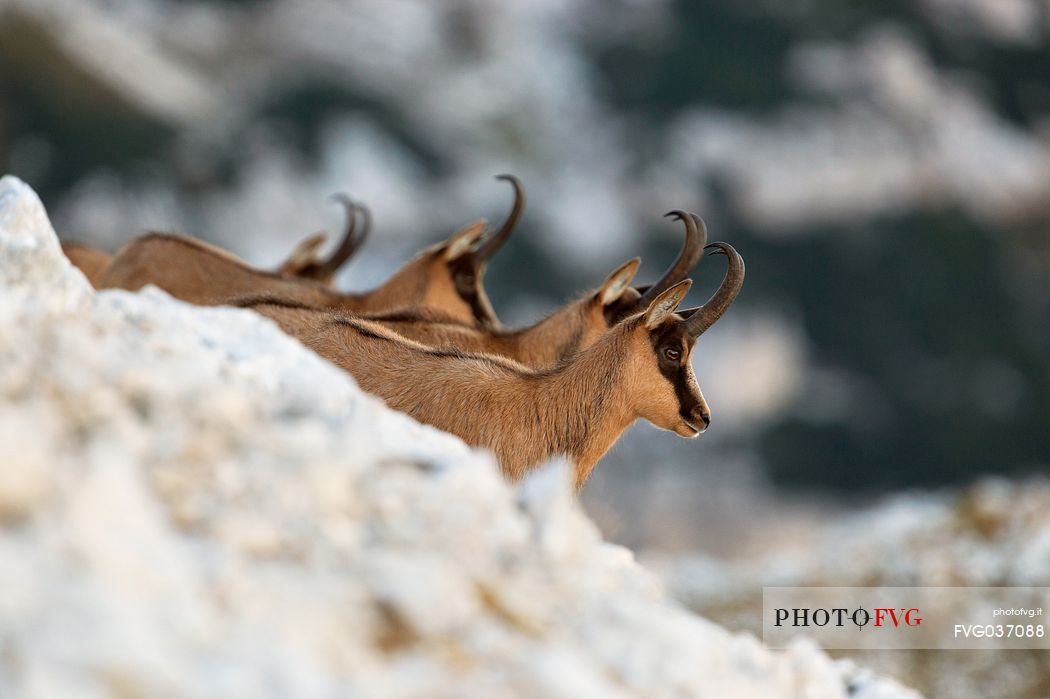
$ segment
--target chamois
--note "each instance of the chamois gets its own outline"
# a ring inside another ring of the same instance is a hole
[[[345,205],[347,214],[347,229],[340,243],[327,260],[321,260],[319,250],[326,240],[326,234],[322,232],[314,234],[300,242],[285,261],[276,268],[276,274],[287,279],[306,278],[330,285],[336,272],[357,250],[367,237],[370,225],[370,216],[365,206],[356,204],[344,195],[334,195],[336,199]],[[63,241],[61,245],[63,252],[73,265],[80,269],[92,285],[98,287],[97,281],[107,267],[112,263],[114,256],[101,250],[73,241]],[[365,222],[360,235],[355,235],[357,212],[362,213]]]
[[[220,305],[242,296],[264,294],[307,305],[360,313],[375,312],[408,306],[438,310],[459,321],[486,328],[499,328],[500,324],[484,290],[482,279],[487,262],[507,240],[520,216],[524,198],[520,183],[512,176],[501,176],[515,187],[515,205],[499,230],[484,240],[487,229],[484,219],[468,225],[454,233],[447,241],[425,248],[378,288],[362,294],[340,293],[319,282],[305,279],[287,279],[278,274],[253,268],[229,253],[199,240],[171,234],[153,233],[137,238],[120,250],[98,280],[98,288],[120,288],[134,291],[153,283],[181,300],[203,305]]]
[[[97,286],[97,280],[112,260],[112,256],[105,252],[89,246],[73,241],[61,241],[61,247],[63,252],[73,265],[79,269],[93,286]]]
[[[629,286],[639,266],[638,258],[629,261],[613,272],[598,289],[587,293],[535,324],[518,330],[485,330],[463,324],[445,315],[411,309],[366,315],[365,319],[382,324],[403,336],[427,345],[502,356],[536,369],[551,367],[564,358],[591,345],[611,327],[624,318],[645,309],[658,295],[686,277],[702,256],[707,237],[706,228],[697,215],[675,210],[666,215],[684,221],[686,237],[679,255],[657,282],[640,292]],[[231,305],[252,308],[276,321],[290,334],[298,336],[325,321],[330,312],[266,296],[256,296],[230,301]]]
[[[332,283],[336,273],[360,248],[366,239],[371,227],[371,216],[367,207],[354,202],[344,194],[337,194],[332,197],[346,207],[348,220],[348,228],[342,240],[327,260],[320,260],[320,249],[326,241],[326,236],[323,232],[314,234],[301,241],[277,269],[278,274],[291,278],[310,279],[328,284]],[[509,227],[503,226],[507,236],[520,217],[525,201],[524,187],[516,177],[505,174],[496,176],[496,179],[509,182],[514,190],[514,203],[509,218]],[[355,235],[355,216],[359,212],[364,220],[360,235]],[[494,243],[493,253],[501,243]]]
[[[382,398],[388,406],[462,438],[467,444],[492,450],[506,475],[517,480],[535,466],[556,455],[566,455],[574,464],[576,485],[580,489],[599,460],[633,421],[640,418],[687,438],[697,437],[710,423],[710,411],[697,384],[689,359],[697,338],[725,313],[743,286],[744,268],[742,257],[727,243],[714,243],[706,247],[727,256],[730,264],[720,287],[704,306],[684,314],[674,313],[692,282],[687,278],[655,297],[644,310],[623,320],[588,347],[550,369],[536,371],[504,358],[427,346],[398,335],[383,324],[347,315],[330,315],[319,325],[297,336],[304,344],[351,374],[363,389]]]

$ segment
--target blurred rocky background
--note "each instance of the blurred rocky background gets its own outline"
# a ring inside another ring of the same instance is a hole
[[[584,505],[607,536],[681,571],[670,559],[749,568],[801,543],[821,549],[830,520],[864,538],[898,506],[897,490],[913,505],[984,497],[983,477],[1025,493],[1033,475],[1050,471],[1050,7],[1045,0],[711,0],[297,1],[0,0],[0,171],[16,173],[41,193],[60,235],[114,249],[144,229],[175,230],[212,240],[261,265],[274,265],[303,235],[341,225],[328,195],[343,190],[372,207],[376,232],[339,280],[344,289],[373,286],[422,245],[479,216],[499,219],[511,193],[491,176],[508,171],[524,179],[530,198],[524,222],[491,267],[486,281],[496,308],[507,324],[530,322],[638,253],[645,259],[641,277],[657,276],[677,249],[681,231],[659,217],[670,208],[688,208],[704,215],[713,238],[732,242],[748,261],[748,283],[735,308],[698,346],[693,364],[713,410],[712,430],[690,442],[639,424],[603,462],[584,493]],[[694,300],[701,303],[723,273],[714,258],[700,266]],[[888,585],[899,572],[884,560],[878,580]]]

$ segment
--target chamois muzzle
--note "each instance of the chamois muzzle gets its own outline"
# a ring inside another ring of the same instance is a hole
[[[705,246],[705,250],[711,249],[711,254],[724,254],[728,259],[728,269],[719,288],[705,304],[691,312],[684,322],[689,336],[695,338],[707,330],[726,312],[740,292],[744,281],[745,268],[743,259],[731,245],[723,242],[716,242]]]
[[[664,215],[668,218],[674,218],[681,221],[685,224],[686,232],[685,240],[678,256],[657,282],[646,288],[636,303],[636,308],[640,310],[648,307],[655,298],[675,284],[686,278],[702,257],[707,239],[707,232],[705,224],[701,218],[694,214],[680,210],[674,210]]]
[[[473,254],[478,261],[487,261],[497,252],[510,236],[522,214],[525,203],[525,194],[523,185],[517,177],[507,174],[500,174],[495,179],[509,182],[514,190],[514,204],[506,219],[498,231],[487,239]]]
[[[345,194],[340,193],[332,195],[332,199],[337,201],[345,206],[347,221],[346,231],[339,244],[327,260],[317,265],[314,269],[310,270],[312,275],[322,277],[334,275],[343,264],[360,248],[367,238],[371,227],[371,216],[367,207],[357,204]],[[362,215],[363,222],[359,235],[357,231],[357,213]]]

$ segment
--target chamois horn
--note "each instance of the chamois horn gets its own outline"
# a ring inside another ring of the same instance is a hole
[[[672,217],[683,222],[686,229],[685,241],[677,258],[664,273],[657,282],[647,287],[637,302],[637,308],[644,309],[658,296],[675,284],[686,278],[702,257],[707,239],[707,229],[702,219],[697,215],[680,210],[674,210],[664,215],[668,218]]]
[[[371,228],[371,216],[367,207],[356,203],[344,193],[332,195],[332,199],[340,203],[345,207],[347,221],[345,233],[339,244],[327,260],[318,264],[313,272],[315,276],[326,276],[333,275],[356,251],[366,240]],[[360,234],[356,234],[357,226],[357,213],[362,214],[363,224],[360,230]]]
[[[525,203],[525,194],[523,185],[517,177],[507,174],[496,175],[496,179],[509,182],[514,190],[514,204],[506,219],[499,230],[488,238],[474,253],[476,258],[483,261],[490,259],[508,239],[521,216]]]
[[[684,321],[688,334],[692,337],[697,337],[708,329],[726,312],[741,290],[745,274],[745,268],[743,259],[731,245],[723,242],[716,242],[705,246],[705,250],[712,249],[711,254],[724,254],[728,259],[728,267],[720,287],[705,304],[697,309]]]

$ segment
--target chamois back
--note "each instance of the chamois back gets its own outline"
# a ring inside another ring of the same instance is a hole
[[[220,305],[243,295],[265,293],[319,306],[330,304],[337,295],[317,282],[284,279],[278,274],[256,269],[227,251],[199,240],[175,234],[151,233],[133,240],[121,249],[98,278],[98,288],[118,288],[135,291],[149,284],[155,285],[183,301],[201,305]]]

